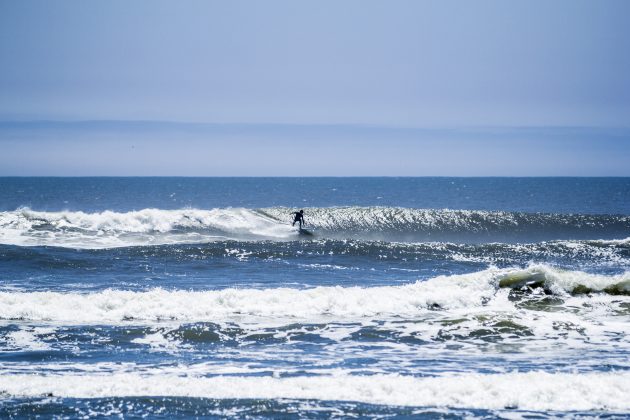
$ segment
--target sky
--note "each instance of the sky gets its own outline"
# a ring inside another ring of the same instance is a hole
[[[0,175],[499,175],[630,175],[630,24],[630,2],[624,0],[490,1],[355,0],[306,2],[296,1],[68,1],[0,1]]]

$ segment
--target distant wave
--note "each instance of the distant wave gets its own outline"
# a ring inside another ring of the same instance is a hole
[[[329,376],[303,376],[288,378],[278,378],[267,376],[222,376],[208,377],[191,375],[185,369],[178,374],[159,372],[149,374],[143,373],[79,374],[74,373],[39,375],[30,374],[14,375],[0,375],[0,392],[3,396],[15,398],[20,397],[105,398],[118,397],[163,396],[196,397],[218,399],[292,399],[346,401],[403,406],[491,409],[552,410],[584,411],[595,410],[610,411],[630,409],[630,402],[625,391],[630,380],[630,372],[596,373],[553,373],[539,372],[491,374],[464,373],[445,377],[419,377],[399,375],[356,375],[340,374]]]
[[[290,224],[290,213],[293,209],[278,207],[262,209],[230,208],[205,210],[193,209],[169,210],[147,209],[122,213],[111,211],[88,213],[77,211],[48,212],[36,211],[26,208],[0,213],[0,243],[24,246],[48,245],[81,248],[100,248],[185,243],[201,243],[221,239],[254,240],[289,240],[302,238]],[[306,208],[307,226],[320,238],[383,240],[387,241],[522,242],[559,239],[622,239],[630,236],[630,217],[619,215],[595,215],[551,214],[454,210],[434,210],[385,207]]]
[[[121,322],[136,320],[149,321],[175,320],[180,321],[218,321],[241,317],[288,318],[315,319],[319,317],[348,318],[415,317],[428,311],[466,309],[496,306],[504,311],[510,308],[505,306],[508,294],[515,293],[511,300],[535,298],[549,294],[563,298],[595,292],[604,296],[618,295],[620,299],[630,295],[630,272],[613,276],[590,274],[578,271],[563,271],[544,265],[536,265],[525,269],[490,269],[462,275],[442,276],[401,286],[364,287],[318,287],[310,289],[277,288],[269,289],[228,289],[208,291],[191,291],[155,289],[143,292],[112,290],[93,293],[31,292],[6,291],[0,293],[0,319],[73,322],[79,319],[84,323]]]

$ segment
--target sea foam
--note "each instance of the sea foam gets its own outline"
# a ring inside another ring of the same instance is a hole
[[[203,291],[167,290],[158,288],[147,291],[107,290],[91,293],[31,292],[12,291],[0,292],[0,319],[14,319],[71,322],[121,322],[129,320],[156,320],[213,321],[245,316],[297,318],[332,317],[344,318],[361,317],[413,317],[430,311],[463,308],[490,307],[497,309],[513,310],[513,304],[506,299],[510,290],[528,291],[539,290],[570,298],[571,293],[600,292],[605,294],[622,295],[630,293],[630,273],[609,276],[559,270],[545,265],[534,265],[524,269],[501,269],[493,268],[468,274],[443,276],[399,286],[363,287],[319,287],[306,289],[286,288],[258,289],[229,289]]]
[[[104,248],[161,244],[198,243],[227,238],[241,240],[284,240],[299,239],[296,229],[291,226],[291,209],[282,207],[260,209],[232,208],[163,210],[159,209],[146,209],[122,213],[111,211],[88,213],[77,211],[45,212],[22,208],[14,211],[0,212],[0,243],[24,246],[42,245],[81,248]],[[387,207],[306,208],[307,227],[315,229],[316,237],[340,239],[348,238],[393,241],[443,241],[448,240],[473,242],[550,240],[557,239],[619,239],[627,237],[630,230],[630,217],[609,215],[574,215],[458,210],[440,210]]]
[[[630,381],[630,372],[586,373],[582,374],[537,372],[494,374],[476,374],[472,373],[440,377],[421,377],[394,375],[380,375],[358,376],[341,374],[329,376],[292,377],[288,378],[228,376],[202,377],[185,375],[185,370],[179,375],[161,373],[155,374],[120,373],[106,374],[0,375],[0,393],[12,397],[41,397],[92,398],[158,396],[211,398],[216,399],[300,399],[357,402],[403,406],[463,408],[504,410],[502,409],[577,411],[597,410],[610,411],[630,409],[630,401],[627,397],[627,385]]]

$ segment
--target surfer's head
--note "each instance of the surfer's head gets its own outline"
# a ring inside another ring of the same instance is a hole
[[[304,210],[300,210],[299,213],[302,214],[304,213]]]

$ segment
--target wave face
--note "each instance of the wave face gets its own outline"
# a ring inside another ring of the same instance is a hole
[[[232,208],[204,210],[193,209],[171,210],[148,209],[122,213],[110,211],[95,213],[73,212],[46,212],[34,211],[26,208],[0,213],[0,243],[24,246],[42,245],[81,248],[100,248],[187,243],[200,243],[224,239],[253,240],[293,240],[302,238],[289,223],[292,209],[277,207],[261,209]],[[621,239],[630,236],[630,217],[609,215],[577,215],[451,210],[430,210],[384,207],[339,207],[335,208],[306,208],[307,226],[320,238],[383,240],[387,241],[524,242],[558,239]]]
[[[366,239],[425,241],[483,242],[514,241],[536,241],[548,239],[569,239],[624,238],[629,236],[630,228],[630,218],[625,216],[587,215],[576,215],[458,210],[435,210],[388,207],[345,207],[341,208],[315,208],[307,210],[308,222],[332,236],[337,232]],[[290,209],[276,208],[263,211],[279,220]]]

